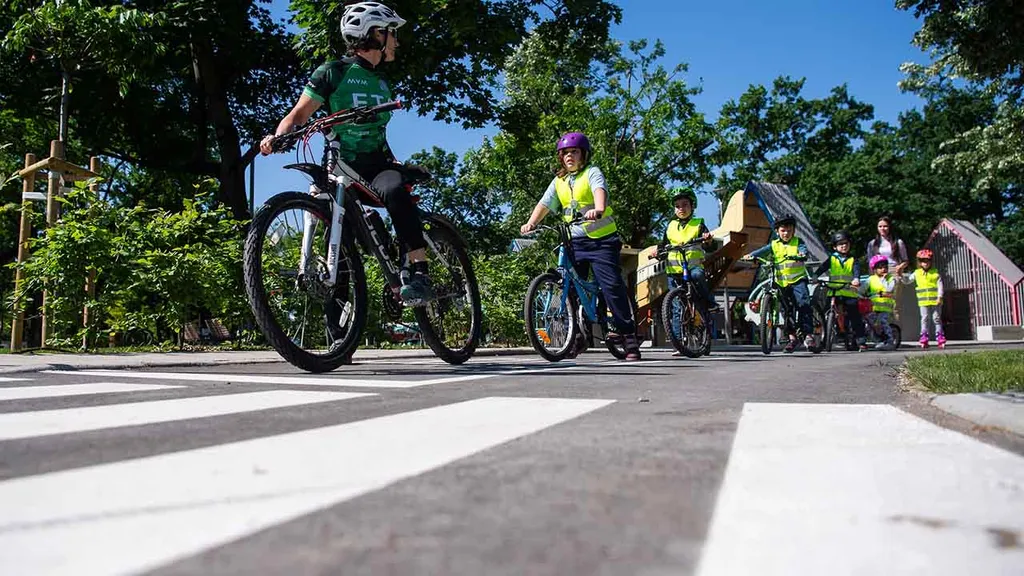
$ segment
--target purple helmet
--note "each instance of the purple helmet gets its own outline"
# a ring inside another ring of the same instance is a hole
[[[880,265],[884,265],[888,268],[888,260],[884,255],[877,254],[870,259],[869,265],[870,269],[874,270]]]
[[[588,138],[582,133],[578,132],[568,132],[558,139],[556,151],[560,151],[567,148],[579,148],[588,153],[591,149]]]

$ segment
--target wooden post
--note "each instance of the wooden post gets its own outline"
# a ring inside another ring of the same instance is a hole
[[[18,351],[23,347],[24,309],[20,296],[20,292],[23,281],[23,272],[19,267],[16,272],[12,320],[11,341],[10,345],[11,351]],[[17,258],[19,264],[24,263],[29,256],[28,242],[31,232],[32,200],[22,199],[22,205]],[[33,192],[35,184],[35,173],[30,173],[23,178],[23,194]],[[36,162],[35,154],[25,154],[25,167],[27,168]]]
[[[88,338],[88,331],[90,324],[89,302],[95,297],[95,288],[96,272],[95,268],[89,267],[85,285],[85,292],[87,297],[87,301],[83,308],[83,327],[86,331],[83,335],[82,346],[83,349],[88,349],[89,345]],[[100,173],[101,167],[99,158],[95,157],[91,157],[89,167],[90,171],[96,173]],[[95,182],[89,185],[90,192],[94,196],[89,200],[93,203],[98,202],[98,186]]]
[[[60,194],[60,172],[52,167],[48,173],[48,183],[46,211],[47,228],[53,227],[59,216],[59,206],[57,199]],[[52,325],[49,307],[50,296],[48,290],[44,289],[42,303],[42,324],[41,347],[45,348],[52,331]],[[64,160],[64,142],[57,140],[51,141],[50,157]]]

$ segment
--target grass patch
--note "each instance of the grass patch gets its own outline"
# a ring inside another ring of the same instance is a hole
[[[914,380],[934,392],[943,394],[989,392],[1024,391],[1024,353],[1020,349],[1010,350],[967,352],[952,354],[939,354],[909,358],[904,366],[905,373]]]

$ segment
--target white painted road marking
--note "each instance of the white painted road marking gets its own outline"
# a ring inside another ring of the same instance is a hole
[[[265,391],[249,393],[198,397],[64,409],[0,414],[0,440],[6,440],[174,421],[239,413],[301,405],[337,401],[372,395],[356,393],[307,391]]]
[[[355,497],[607,406],[611,400],[492,397],[329,427],[199,449],[0,482],[0,564],[8,574],[123,574],[151,569]]]
[[[1005,546],[1005,536],[1024,533],[1024,458],[939,427],[887,405],[747,404],[743,409],[698,575],[718,575],[918,574],[943,575],[1024,573],[1024,548]]]
[[[401,389],[491,378],[499,374],[483,372],[460,376],[420,380],[395,380],[357,379],[341,377],[305,376],[264,376],[243,374],[166,372],[143,372],[124,370],[83,370],[81,371],[45,371],[51,374],[86,376],[115,377],[142,379],[213,382],[224,382],[240,384],[259,384],[327,386],[370,388]]]
[[[0,382],[12,382],[27,381],[31,379],[27,378],[7,377],[6,377],[0,377]]]
[[[183,388],[183,386],[148,384],[133,384],[102,382],[96,383],[65,385],[50,385],[11,387],[0,387],[0,401],[7,400],[60,397],[96,394],[101,394]]]

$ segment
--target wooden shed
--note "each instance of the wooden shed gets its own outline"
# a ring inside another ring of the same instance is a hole
[[[925,244],[934,254],[934,262],[942,275],[944,286],[943,316],[948,339],[998,339],[1001,334],[1015,339],[1021,337],[1021,327],[1024,322],[1024,272],[989,240],[976,226],[963,220],[942,219]],[[917,329],[905,321],[912,333]]]

